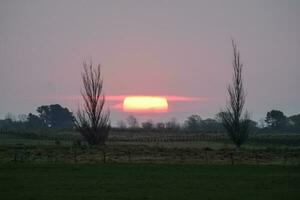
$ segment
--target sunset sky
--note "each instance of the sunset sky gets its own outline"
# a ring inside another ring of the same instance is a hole
[[[294,0],[183,0],[134,0],[105,1],[95,0],[64,0],[58,1],[34,0],[0,0],[0,119],[9,112],[15,115],[32,112],[40,105],[58,103],[75,111],[80,103],[80,98],[82,63],[92,61],[95,65],[101,62],[104,81],[104,89],[110,109],[113,123],[128,116],[131,112],[125,112],[121,107],[125,96],[163,96],[168,100],[168,112],[133,113],[142,121],[148,119],[165,121],[175,116],[180,122],[192,114],[199,114],[202,118],[213,117],[226,104],[227,94],[226,88],[231,79],[232,46],[230,40],[233,36],[238,43],[244,65],[245,88],[247,92],[246,106],[255,120],[265,117],[266,112],[272,109],[279,109],[288,115],[300,113],[300,0]]]

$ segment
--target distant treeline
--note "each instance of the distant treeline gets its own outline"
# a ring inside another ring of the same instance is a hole
[[[6,132],[40,132],[51,133],[52,131],[63,130],[68,130],[70,131],[75,129],[75,118],[72,112],[58,104],[51,105],[44,105],[37,108],[37,115],[30,113],[27,115],[20,115],[16,118],[10,114],[6,115],[5,119],[0,120],[0,133]],[[139,123],[137,118],[131,115],[125,120],[118,121],[117,126],[113,128],[118,131],[128,130],[135,131],[145,130],[148,131],[166,131],[192,133],[224,133],[225,131],[222,124],[221,115],[223,113],[219,113],[213,118],[203,119],[198,115],[192,115],[187,118],[184,123],[181,124],[174,118],[166,122],[159,122],[155,123],[151,120]],[[282,111],[276,110],[272,110],[267,113],[265,118],[257,122],[249,120],[254,133],[266,132],[270,133],[275,132],[291,132],[300,133],[300,114],[290,116],[286,116]]]
[[[190,115],[181,125],[174,117],[169,121],[165,122],[161,122],[155,123],[151,120],[146,121],[139,124],[137,119],[133,116],[129,116],[125,121],[118,121],[117,126],[120,130],[126,129],[137,130],[141,129],[148,130],[154,130],[177,131],[181,131],[193,133],[224,133],[225,131],[223,126],[221,117],[222,113],[217,113],[214,119],[212,118],[203,119],[198,115]],[[256,133],[265,132],[269,133],[276,132],[296,132],[300,133],[300,114],[294,115],[287,117],[282,111],[276,110],[272,110],[267,113],[265,119],[262,119],[258,122],[249,119],[250,125],[252,132]]]
[[[64,108],[58,104],[54,104],[52,105],[45,105],[38,107],[36,111],[37,111],[38,115],[32,114],[32,113],[20,115],[17,118],[10,114],[7,114],[3,120],[0,120],[0,127],[1,131],[17,131],[19,132],[23,130],[41,130],[46,129],[44,130],[55,129],[74,129],[74,123],[75,119],[72,112],[70,112],[68,108]]]

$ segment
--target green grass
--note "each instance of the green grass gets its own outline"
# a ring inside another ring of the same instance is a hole
[[[0,199],[44,200],[51,199],[59,200],[62,199],[70,199],[74,200],[81,199],[133,199],[204,199],[219,200],[224,199],[237,200],[258,199],[270,199],[277,200],[300,199],[300,166],[262,166],[240,165],[231,166],[229,165],[192,165],[144,164],[30,164],[26,163],[18,164],[9,163],[0,165]]]

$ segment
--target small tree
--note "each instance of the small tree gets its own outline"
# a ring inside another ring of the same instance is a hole
[[[45,128],[46,126],[46,125],[41,118],[31,113],[28,114],[28,115],[26,124],[28,128]]]
[[[180,130],[180,125],[177,121],[177,119],[173,117],[174,118],[172,118],[168,121],[165,123],[165,129],[169,131],[174,131],[176,132]]]
[[[201,131],[203,123],[201,117],[198,115],[193,115],[189,116],[185,122],[185,128],[188,130],[186,131],[193,132],[197,132]]]
[[[129,127],[134,129],[139,127],[139,124],[137,118],[132,115],[128,116],[126,120],[127,122]]]
[[[270,127],[274,129],[278,129],[278,130],[282,129],[286,127],[288,123],[288,119],[284,114],[282,111],[278,110],[273,110],[267,113],[265,121],[268,125]]]
[[[293,129],[293,130],[298,131],[300,131],[300,114],[295,115],[291,116],[288,118],[290,124],[292,125]]]
[[[242,144],[247,141],[250,130],[250,125],[249,127],[250,120],[249,120],[247,111],[243,112],[245,101],[245,93],[243,85],[242,73],[243,65],[240,59],[240,54],[238,50],[237,46],[234,40],[232,40],[233,54],[233,84],[228,86],[229,101],[224,111],[220,112],[220,113],[224,128],[225,128],[229,137],[236,146],[239,149]]]
[[[161,122],[157,122],[159,123],[156,123],[155,128],[156,126],[156,129],[160,130],[164,130],[166,126],[165,127],[165,123]]]
[[[154,128],[154,124],[152,120],[149,120],[142,123],[142,128],[146,130],[150,130]]]
[[[50,128],[73,128],[74,126],[74,120],[73,113],[68,110],[68,108],[63,108],[61,105],[57,104],[54,104],[50,105],[44,105],[37,108],[37,111],[39,114],[40,119]]]
[[[88,65],[85,63],[83,63],[84,72],[82,73],[83,89],[81,93],[84,101],[84,105],[83,109],[78,109],[77,115],[77,119],[75,120],[77,129],[81,134],[86,141],[91,145],[105,144],[107,138],[111,127],[110,124],[110,113],[109,111],[104,114],[103,110],[105,102],[105,97],[102,93],[103,81],[101,75],[100,64],[95,68],[93,68],[92,64]]]

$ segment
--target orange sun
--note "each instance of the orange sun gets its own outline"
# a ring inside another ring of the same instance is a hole
[[[126,112],[167,112],[168,110],[168,103],[166,98],[165,97],[155,96],[128,96],[127,98],[126,96],[123,102],[123,111]]]

